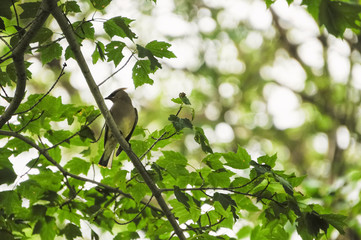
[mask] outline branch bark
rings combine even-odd
[[[160,189],[156,185],[148,174],[145,168],[138,157],[131,149],[129,145],[118,130],[113,118],[112,117],[104,102],[103,98],[81,51],[72,28],[62,11],[58,8],[56,0],[44,0],[48,5],[52,15],[54,16],[66,38],[78,64],[100,110],[105,119],[107,124],[115,137],[132,162],[134,166],[138,171],[152,192],[152,193],[157,200],[162,210],[171,224],[175,232],[179,238],[185,240],[186,238],[183,232],[167,204],[161,194]]]
[[[7,108],[5,112],[0,116],[0,130],[6,122],[9,121],[12,116],[19,106],[25,94],[26,82],[26,69],[24,61],[24,54],[28,47],[30,42],[45,22],[49,15],[49,10],[47,4],[43,2],[36,17],[35,18],[28,31],[24,35],[21,39],[18,44],[14,49],[12,55],[17,76],[16,90],[15,91],[14,97],[10,104]]]

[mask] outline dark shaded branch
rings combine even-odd
[[[3,114],[0,118],[0,130],[6,122],[10,119],[16,110],[19,106],[25,94],[26,82],[26,69],[24,61],[24,54],[29,45],[30,42],[44,23],[49,16],[49,12],[46,4],[43,2],[35,19],[29,29],[24,35],[21,39],[19,43],[13,51],[12,56],[17,76],[17,81],[15,93],[14,97],[12,101]]]

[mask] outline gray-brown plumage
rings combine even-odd
[[[121,88],[116,90],[104,99],[108,99],[113,102],[113,106],[111,107],[110,111],[119,130],[125,138],[127,142],[129,142],[138,120],[138,116],[136,108],[133,107],[131,100],[127,93],[123,90],[126,88]],[[100,166],[111,168],[115,150],[118,143],[117,141],[109,129],[107,124],[105,128],[104,145],[104,152],[99,162]],[[122,149],[120,145],[116,153],[116,157],[120,154],[123,149]]]

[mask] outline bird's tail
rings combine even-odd
[[[104,151],[104,152],[98,164],[100,166],[106,168],[111,168],[113,159],[114,151],[114,150],[112,151]]]

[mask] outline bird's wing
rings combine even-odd
[[[108,133],[109,130],[107,125],[105,123],[105,129],[104,142],[104,148],[105,146],[107,141]]]
[[[136,115],[135,118],[134,124],[131,131],[130,132],[126,138],[125,138],[128,143],[133,133],[138,121],[138,115],[137,110],[138,109],[134,108],[135,114]]]

